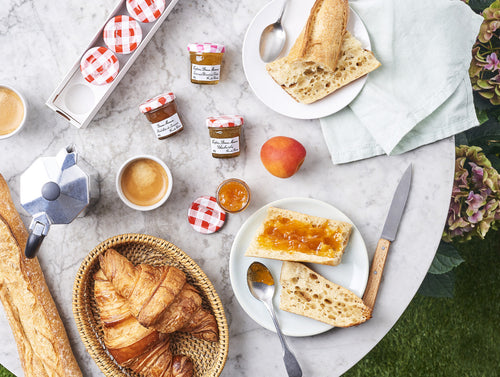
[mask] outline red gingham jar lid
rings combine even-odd
[[[132,17],[137,20],[141,22],[147,23],[152,22],[159,18],[165,9],[166,4],[165,0],[127,0],[126,4],[127,10]]]
[[[206,123],[207,127],[232,127],[239,126],[243,125],[243,117],[238,115],[221,115],[219,116],[209,117],[206,119]]]
[[[119,70],[119,61],[112,51],[104,47],[95,47],[88,50],[81,59],[80,69],[85,80],[93,84],[100,85],[111,83],[117,75]]]
[[[202,196],[193,201],[188,211],[188,220],[195,231],[205,234],[210,234],[219,230],[224,224],[226,216],[226,212],[218,205],[215,197],[209,196]]]
[[[156,109],[162,106],[167,103],[171,102],[175,100],[175,96],[173,92],[168,92],[170,93],[164,93],[150,99],[146,101],[139,106],[139,110],[143,113],[147,113],[148,112]]]
[[[125,54],[130,53],[136,49],[142,40],[142,31],[139,23],[130,17],[125,15],[118,15],[108,21],[104,28],[103,35],[104,41],[109,48],[115,52]]]
[[[225,47],[223,44],[211,43],[190,43],[192,44],[188,44],[187,48],[189,52],[208,53],[224,53],[225,51]]]

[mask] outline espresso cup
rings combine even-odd
[[[121,200],[128,206],[133,209],[143,211],[147,211],[155,209],[165,203],[171,193],[173,185],[173,181],[171,173],[167,165],[161,160],[156,157],[149,155],[140,155],[129,159],[123,163],[119,169],[116,179],[116,189]]]
[[[27,112],[27,102],[20,92],[10,86],[0,83],[0,104],[9,108],[4,108],[0,113],[0,140],[8,138],[18,133],[23,127],[25,123]],[[21,109],[23,113],[20,114]]]

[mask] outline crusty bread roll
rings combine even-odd
[[[301,315],[338,327],[348,327],[360,324],[371,318],[371,309],[363,303],[362,299],[356,296],[353,292],[330,281],[307,267],[301,263],[291,262],[284,262],[281,269],[280,282],[282,289],[280,297],[280,309],[293,313]]]
[[[55,376],[60,377],[83,376],[73,355],[66,332],[46,283],[37,258],[27,259],[24,255],[24,249],[27,239],[27,232],[21,219],[13,204],[7,184],[0,174],[0,297],[16,341],[21,362],[25,375],[35,377]]]
[[[348,0],[316,0],[311,10],[305,26],[288,54],[288,62],[299,63],[314,62],[319,65],[334,71],[340,56],[341,47],[346,28],[349,11]]]
[[[340,23],[334,23],[335,12],[329,11],[315,11],[316,6],[327,7],[327,1],[318,0],[315,4],[305,27],[287,56],[267,64],[266,69],[272,78],[293,98],[298,102],[308,104],[318,101],[342,87],[378,68],[380,64],[371,51],[362,48],[361,43],[344,28],[343,32],[338,30]],[[311,32],[310,22],[315,22],[318,27]],[[328,29],[340,39],[340,43],[329,34]],[[344,0],[336,0],[339,4],[343,6]],[[307,49],[300,46],[315,46]]]
[[[339,264],[348,242],[352,227],[350,223],[308,215],[292,211],[269,206],[266,218],[259,228],[246,251],[245,256],[258,257],[282,260],[308,262],[335,266]]]

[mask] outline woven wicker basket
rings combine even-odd
[[[172,340],[172,350],[174,354],[181,354],[190,356],[193,361],[195,370],[195,376],[216,377],[220,375],[226,361],[228,349],[228,328],[222,304],[212,284],[198,265],[181,250],[174,245],[164,240],[143,234],[126,234],[113,237],[101,243],[93,249],[83,261],[77,273],[73,290],[73,311],[79,333],[86,349],[106,376],[126,376],[141,377],[137,373],[118,365],[107,351],[103,341],[103,332],[99,317],[93,290],[94,284],[93,276],[99,267],[98,257],[111,247],[125,256],[134,264],[145,263],[158,266],[167,264],[172,265],[184,271],[187,277],[187,281],[198,288],[203,299],[203,306],[212,311],[216,318],[219,330],[219,342],[212,343],[198,339],[184,333],[176,333]]]

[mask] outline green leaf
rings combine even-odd
[[[482,124],[489,120],[488,112],[485,110],[478,110],[476,113],[477,116],[480,123],[481,124]]]
[[[496,106],[498,108],[487,112],[490,119],[482,125],[473,128],[465,132],[468,143],[465,145],[473,145],[481,147],[487,156],[498,153],[500,149],[500,125],[497,119],[500,115],[500,107]]]
[[[472,9],[473,10],[478,13],[489,7],[494,1],[495,0],[469,0],[468,4]]]
[[[463,145],[469,145],[467,134],[466,132],[462,132],[456,135],[455,136],[455,144],[456,146]]]
[[[432,274],[428,273],[424,279],[418,291],[418,293],[424,296],[433,297],[440,297],[452,298],[453,296],[455,281],[455,276],[454,271],[450,271],[443,274]]]
[[[429,269],[428,273],[435,274],[443,274],[448,272],[462,263],[464,260],[452,244],[441,241],[433,261]]]

